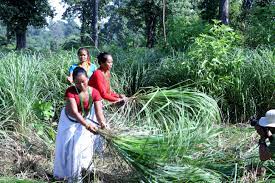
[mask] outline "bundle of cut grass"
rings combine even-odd
[[[222,173],[210,166],[212,163],[216,163],[218,167],[228,168],[228,165],[224,164],[219,164],[213,161],[216,152],[213,152],[207,156],[203,153],[210,150],[212,146],[209,140],[213,139],[219,133],[216,131],[203,131],[200,126],[194,129],[185,129],[185,133],[178,133],[175,131],[167,133],[153,131],[153,134],[150,130],[146,133],[142,128],[142,133],[135,131],[129,131],[125,133],[122,131],[116,134],[111,133],[107,131],[100,131],[100,134],[106,138],[112,148],[135,170],[136,170],[139,176],[139,181],[144,182],[164,182],[173,181],[196,182],[200,181],[207,182],[222,182],[223,177]],[[208,139],[204,137],[208,135]]]
[[[220,156],[220,152],[214,150],[215,143],[220,130],[214,127],[220,119],[219,110],[216,103],[213,99],[202,93],[179,89],[165,90],[167,89],[155,89],[145,93],[140,93],[131,98],[129,101],[119,112],[115,113],[113,117],[118,133],[111,133],[107,131],[99,131],[100,134],[105,137],[118,154],[140,174],[140,180],[147,182],[187,181],[195,182],[199,181],[208,182],[220,182],[225,176],[219,170],[227,170],[232,168],[232,164],[227,164],[221,163],[215,158]],[[128,130],[123,130],[126,125]]]
[[[176,125],[180,125],[178,123],[174,123],[173,119],[179,119],[183,117],[187,118],[206,127],[207,128],[212,125],[220,122],[220,114],[219,109],[215,100],[203,93],[183,88],[168,89],[166,88],[147,88],[147,90],[140,91],[133,96],[129,98],[128,102],[116,111],[114,115],[112,115],[111,122],[115,123],[115,125],[128,126],[144,126],[146,120],[146,126],[156,127],[164,130],[168,131]]]

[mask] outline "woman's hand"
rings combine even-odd
[[[120,102],[122,99],[124,102],[125,103],[130,99],[123,94],[119,94],[119,98],[121,98]]]
[[[95,134],[96,134],[98,129],[95,125],[91,124],[87,124],[86,129]]]
[[[124,98],[119,100],[113,103],[112,106],[119,107],[123,106],[128,100],[128,98],[126,97]]]
[[[119,94],[119,98],[120,98],[124,99],[122,98],[127,97],[123,94]]]
[[[101,128],[103,129],[107,128],[105,129],[110,129],[108,124],[106,123],[101,123]]]
[[[73,78],[69,76],[68,75],[67,80],[71,83],[73,83]]]
[[[126,97],[124,97],[121,99],[125,102],[123,103],[127,103],[129,99],[129,98],[125,96]]]

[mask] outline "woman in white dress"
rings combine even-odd
[[[92,160],[94,143],[95,137],[94,132],[95,134],[98,128],[106,128],[106,123],[102,109],[102,99],[98,91],[88,85],[88,79],[86,71],[80,67],[76,67],[73,72],[73,76],[74,86],[70,86],[66,91],[65,96],[66,100],[66,104],[61,113],[56,140],[56,144],[54,166],[54,176],[59,179],[64,179],[70,182],[79,182],[81,179],[81,173],[82,169],[91,170],[92,168]],[[97,124],[92,122],[97,120]],[[89,116],[89,119],[86,117]]]

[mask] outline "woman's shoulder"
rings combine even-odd
[[[65,93],[65,97],[66,96],[69,97],[67,96],[77,95],[77,92],[74,86],[71,86],[67,88]]]
[[[99,77],[103,76],[102,72],[98,69],[97,69],[93,72],[93,76],[95,76]]]
[[[79,65],[75,63],[76,64],[72,64],[69,68],[69,72],[73,72],[73,70]]]
[[[95,64],[91,63],[90,62],[90,67],[95,68],[96,71],[97,67]]]
[[[92,91],[92,95],[93,101],[98,101],[102,100],[102,98],[99,92],[96,88],[92,87],[90,87]]]
[[[72,67],[76,67],[80,64],[78,63],[74,63],[70,66]]]

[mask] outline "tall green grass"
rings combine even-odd
[[[213,77],[206,81],[199,77],[199,72],[184,53],[180,53],[163,58],[161,54],[144,49],[118,52],[114,54],[113,89],[122,93],[132,94],[128,103],[121,108],[106,111],[109,121],[123,133],[112,136],[105,134],[112,144],[126,159],[133,166],[141,173],[142,181],[179,181],[183,180],[190,181],[204,181],[215,182],[240,179],[243,175],[250,160],[254,162],[257,153],[251,139],[251,131],[247,132],[244,130],[233,133],[220,125],[220,113],[216,101],[199,91],[204,91],[214,97],[223,111],[222,120],[228,115],[230,119],[234,119],[239,122],[243,121],[256,112],[260,115],[266,109],[274,107],[274,54],[272,49],[260,49],[254,50],[236,49],[225,56],[226,60],[237,59],[240,64],[230,69],[229,76],[222,78]],[[47,53],[15,52],[0,54],[0,62],[2,66],[0,70],[0,121],[0,128],[7,130],[19,130],[29,127],[34,127],[34,133],[43,132],[41,136],[52,134],[55,128],[52,123],[58,120],[60,110],[64,103],[64,91],[69,86],[66,82],[66,75],[70,64],[78,61],[74,51],[70,52]],[[36,114],[35,105],[38,101],[51,103],[54,108],[54,117],[49,120],[42,119]],[[234,142],[230,139],[234,134],[238,137]],[[274,176],[271,170],[269,176]]]
[[[227,53],[220,62],[224,62],[211,69],[212,68],[207,68],[207,64],[199,66],[193,63],[185,53],[177,53],[176,55],[163,58],[159,66],[147,73],[150,77],[150,81],[148,84],[152,86],[165,87],[188,85],[192,88],[196,88],[197,90],[206,92],[218,100],[218,104],[222,109],[224,121],[235,122],[244,122],[248,120],[250,116],[255,114],[259,117],[263,115],[269,109],[275,107],[274,99],[275,77],[274,73],[275,67],[274,51],[272,49],[264,48],[260,48],[252,50],[237,48]]]
[[[9,53],[1,57],[0,62],[2,66],[0,69],[0,98],[3,117],[2,115],[1,118],[9,119],[15,122],[13,127],[27,127],[31,122],[35,121],[37,117],[34,112],[33,106],[35,102],[42,101],[42,102],[49,101],[53,104],[60,104],[62,101],[63,94],[66,87],[65,78],[65,71],[68,67],[70,57],[66,54],[56,55],[53,53],[48,53],[44,54],[40,53],[10,52]]]

